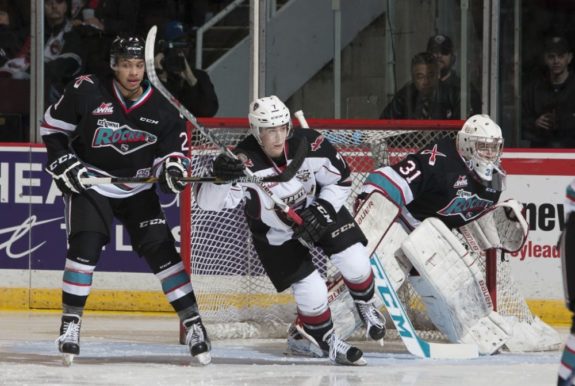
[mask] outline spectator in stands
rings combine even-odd
[[[439,80],[439,65],[434,55],[428,52],[422,52],[417,54],[412,58],[411,67],[411,72],[412,80],[408,83],[395,94],[392,100],[385,108],[379,117],[382,119],[459,119],[459,110],[460,100],[459,93],[443,85]]]
[[[135,35],[140,6],[140,0],[71,0],[73,24],[81,34],[86,46],[86,73],[104,75],[110,72],[108,53],[116,36],[131,36]]]
[[[16,57],[23,45],[25,35],[21,23],[18,19],[16,10],[13,7],[10,0],[0,0],[0,66],[3,66],[7,61]]]
[[[456,62],[456,55],[454,50],[454,46],[451,39],[445,35],[439,34],[430,37],[427,44],[427,51],[433,54],[438,61],[440,74],[440,82],[449,88],[453,88],[455,93],[461,96],[461,80],[457,73],[453,67]],[[481,98],[480,94],[474,85],[470,84],[468,89],[469,101],[468,116],[481,113]]]
[[[200,117],[211,117],[215,115],[219,107],[217,95],[207,72],[199,69],[192,69],[189,62],[189,51],[192,46],[188,40],[182,23],[178,21],[169,21],[163,29],[163,39],[160,45],[161,51],[156,56],[155,64],[158,76],[172,94],[194,115]]]
[[[522,126],[524,130],[523,137],[530,141],[530,146],[540,148],[570,148],[575,147],[575,78],[569,68],[573,55],[572,50],[567,40],[561,36],[554,36],[544,40],[543,59],[546,69],[545,75],[532,81],[524,90],[522,111],[523,115]]]
[[[81,37],[73,28],[69,16],[70,5],[69,0],[45,0],[44,5],[45,19],[44,44],[45,82],[45,103],[53,103],[58,99],[66,83],[72,79],[81,72],[83,64],[83,49]],[[19,53],[17,57],[6,62],[0,71],[8,74],[17,79],[29,78],[30,70],[30,42],[28,37],[23,50]]]

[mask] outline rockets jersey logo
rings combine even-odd
[[[430,166],[434,166],[436,162],[437,156],[441,156],[445,157],[447,156],[443,153],[437,151],[437,144],[435,144],[433,148],[431,150],[427,149],[422,151],[421,154],[428,155],[430,155],[428,162]]]
[[[92,111],[93,116],[94,115],[109,115],[113,114],[114,109],[112,103],[110,103],[102,102],[99,107],[98,107]]]
[[[470,221],[479,216],[484,210],[493,205],[493,201],[489,200],[483,199],[476,194],[472,194],[469,192],[463,190],[459,190],[456,197],[455,197],[443,208],[437,212],[439,214],[443,216],[459,216],[466,221]]]
[[[79,76],[75,79],[74,88],[79,88],[80,86],[84,81],[94,84],[93,80],[90,77],[90,75],[82,75],[80,76]]]
[[[321,146],[325,139],[322,135],[321,135],[317,137],[315,141],[311,143],[311,151],[317,151]]]
[[[145,131],[135,130],[125,125],[120,126],[118,123],[109,121],[105,119],[99,119],[97,123],[98,127],[95,132],[92,144],[92,148],[111,147],[123,155],[124,155],[134,152],[142,148],[156,143],[158,137]]]

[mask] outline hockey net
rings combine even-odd
[[[212,212],[199,209],[189,192],[182,196],[181,237],[181,250],[184,261],[191,262],[192,281],[204,321],[219,326],[210,330],[212,338],[269,337],[285,337],[288,324],[294,320],[296,313],[295,303],[289,290],[278,294],[267,277],[255,253],[241,205],[234,209]],[[310,126],[319,131],[332,143],[345,158],[352,170],[353,182],[353,191],[346,204],[350,210],[367,174],[375,168],[396,163],[407,155],[445,136],[454,137],[463,121],[400,121],[310,120]],[[509,261],[493,253],[483,260],[483,270],[490,274],[487,278],[489,289],[500,313],[528,322],[533,321],[533,316],[518,288],[512,280]],[[231,148],[248,134],[248,119],[201,119],[201,125],[212,132],[219,142]],[[404,285],[399,293],[416,328],[428,339],[443,339],[442,335],[436,331],[425,314],[423,306],[416,293],[408,285]],[[218,152],[218,147],[211,143],[198,131],[192,131],[190,153],[192,161],[192,175],[204,175],[212,159]],[[317,249],[313,251],[314,263],[324,277],[329,278],[336,274],[336,270],[322,252]]]

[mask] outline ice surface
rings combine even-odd
[[[0,316],[0,385],[257,385],[326,385],[463,385],[468,386],[555,385],[560,351],[541,353],[519,354],[506,353],[469,360],[431,360],[417,359],[406,352],[398,341],[381,347],[365,341],[355,343],[364,350],[368,365],[364,367],[332,366],[326,359],[296,357],[285,354],[285,341],[276,339],[217,340],[213,342],[212,364],[204,366],[192,362],[187,347],[178,344],[178,323],[175,316],[163,316],[86,314],[82,329],[81,352],[71,367],[64,367],[55,343],[59,322],[59,313],[17,313],[3,312]]]

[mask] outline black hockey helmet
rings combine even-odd
[[[111,47],[110,54],[110,65],[113,70],[117,62],[117,58],[121,57],[129,59],[144,59],[144,42],[141,38],[137,37],[123,37],[117,36],[113,42]]]

